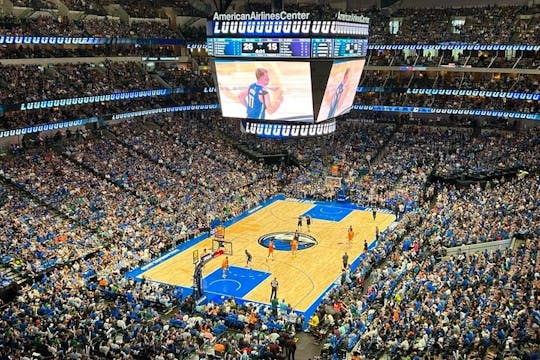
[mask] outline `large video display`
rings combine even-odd
[[[365,63],[365,59],[360,59],[356,60],[334,61],[328,80],[323,98],[317,118],[317,122],[342,115],[350,111],[353,103],[359,82]]]
[[[303,122],[313,122],[314,118],[312,104],[310,62],[272,61],[259,61],[215,60],[215,66],[220,100],[223,116],[228,117],[264,120],[273,120]]]

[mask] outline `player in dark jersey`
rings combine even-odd
[[[339,115],[339,113],[336,113],[340,108],[342,104],[342,99],[343,101],[342,95],[345,89],[348,79],[350,69],[348,68],[347,68],[344,74],[343,79],[338,85],[336,88],[335,92],[330,103],[330,107],[329,111],[328,118],[331,118]]]
[[[277,110],[283,101],[283,95],[280,89],[276,90],[273,97],[267,87],[270,81],[268,72],[269,71],[263,68],[258,68],[255,73],[257,81],[249,86],[249,87],[238,95],[239,100],[247,108],[247,118],[256,119],[265,119],[266,113],[271,114]]]
[[[252,260],[252,256],[251,253],[249,253],[247,249],[245,249],[246,261],[246,267],[250,268],[251,269]]]
[[[265,119],[265,112],[266,108],[265,103],[265,97],[268,93],[263,86],[256,83],[254,83],[249,86],[248,90],[247,101],[247,118],[261,119]]]

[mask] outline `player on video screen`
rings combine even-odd
[[[247,108],[247,118],[256,119],[265,119],[266,111],[270,114],[275,112],[283,102],[283,95],[282,90],[278,88],[271,94],[269,89],[267,87],[270,81],[268,70],[261,68],[257,68],[255,72],[256,82],[252,84],[238,95],[239,100]]]
[[[344,98],[342,95],[345,91],[348,84],[350,68],[346,68],[342,81],[338,85],[332,98],[329,111],[328,118],[331,118],[339,115],[339,111],[337,114],[336,112],[341,109]]]

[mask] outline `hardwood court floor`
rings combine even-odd
[[[246,248],[253,256],[253,268],[272,274],[250,292],[243,299],[264,303],[269,303],[271,289],[270,282],[276,276],[279,282],[278,299],[284,299],[299,311],[306,311],[341,274],[342,256],[346,250],[349,255],[349,263],[353,262],[363,251],[364,238],[370,244],[374,240],[376,226],[382,231],[395,220],[394,215],[381,213],[373,220],[371,211],[354,210],[338,222],[313,218],[309,233],[304,220],[302,232],[309,234],[317,239],[318,245],[299,251],[295,257],[288,251],[274,251],[274,260],[267,260],[268,249],[258,244],[259,237],[269,233],[282,231],[287,232],[296,230],[298,216],[305,213],[317,204],[286,199],[275,201],[225,229],[225,240],[233,242],[233,255],[228,257],[230,265],[244,267],[246,262],[244,252]],[[197,249],[201,255],[204,248],[212,250],[210,237],[161,263],[141,274],[145,278],[161,282],[190,288],[193,284],[193,251]],[[210,261],[205,267],[204,276],[221,267],[222,257]],[[349,246],[347,230],[352,224],[355,234],[352,242]]]

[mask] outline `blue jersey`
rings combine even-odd
[[[338,86],[334,95],[331,102],[328,117],[329,118],[336,116],[335,112],[336,112],[339,101],[340,98],[344,90],[344,84],[342,83],[341,82]]]
[[[264,97],[267,93],[263,86],[254,83],[249,86],[247,97],[247,118],[254,119],[265,119],[265,111],[266,107],[264,101]],[[260,101],[262,97],[263,101]]]

